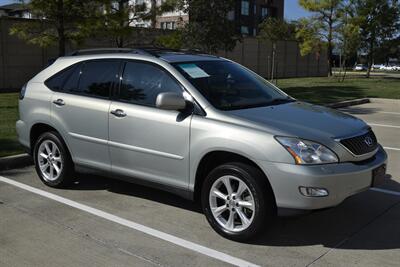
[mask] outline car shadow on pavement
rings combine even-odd
[[[125,195],[134,197],[141,198],[184,209],[200,213],[203,213],[199,204],[188,200],[168,192],[162,190],[156,189],[138,184],[131,183],[106,177],[89,174],[78,174],[76,181],[67,189],[74,190],[106,190],[113,193]]]

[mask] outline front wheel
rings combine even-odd
[[[275,202],[272,191],[265,177],[262,172],[253,166],[241,163],[230,163],[219,166],[210,172],[203,185],[202,192],[202,203],[203,211],[208,221],[215,231],[226,238],[238,241],[247,241],[268,228],[269,223],[273,219],[275,212]]]

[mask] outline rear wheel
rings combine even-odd
[[[223,236],[232,240],[243,241],[250,239],[268,228],[268,223],[274,218],[275,204],[273,194],[263,173],[255,167],[241,163],[228,163],[220,166],[211,171],[203,185],[202,194],[202,205],[205,216],[213,229]]]
[[[70,156],[68,152],[66,147],[61,138],[57,133],[53,132],[46,132],[41,135],[38,139],[35,145],[34,152],[35,167],[38,174],[41,180],[47,185],[53,187],[62,187],[66,185],[71,181],[73,173],[73,164]]]

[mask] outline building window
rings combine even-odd
[[[264,19],[268,16],[268,8],[266,7],[262,7],[261,10],[261,18]]]
[[[170,21],[172,22],[161,22],[160,26],[161,26],[162,29],[167,29],[171,30],[176,29],[176,25],[175,21]]]
[[[233,21],[235,18],[235,11],[231,10],[233,11],[229,11],[227,16],[228,18],[228,20]]]
[[[243,0],[241,2],[241,14],[244,15],[249,15],[249,1]]]
[[[249,28],[246,26],[241,26],[241,33],[245,35],[248,35],[249,33]]]

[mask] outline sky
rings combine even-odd
[[[6,0],[0,0],[0,5],[8,4],[13,2],[14,1]]]
[[[298,19],[299,18],[303,17],[310,16],[310,12],[305,11],[303,8],[298,5],[298,0],[285,0],[284,6],[285,4],[284,16],[285,14],[285,19],[289,21]]]
[[[298,0],[285,0],[285,12],[284,10],[285,15],[285,19],[290,20],[288,21],[294,20],[308,15],[311,14],[307,12],[298,5]],[[2,5],[14,2],[16,1],[8,0],[0,0],[0,5]]]

